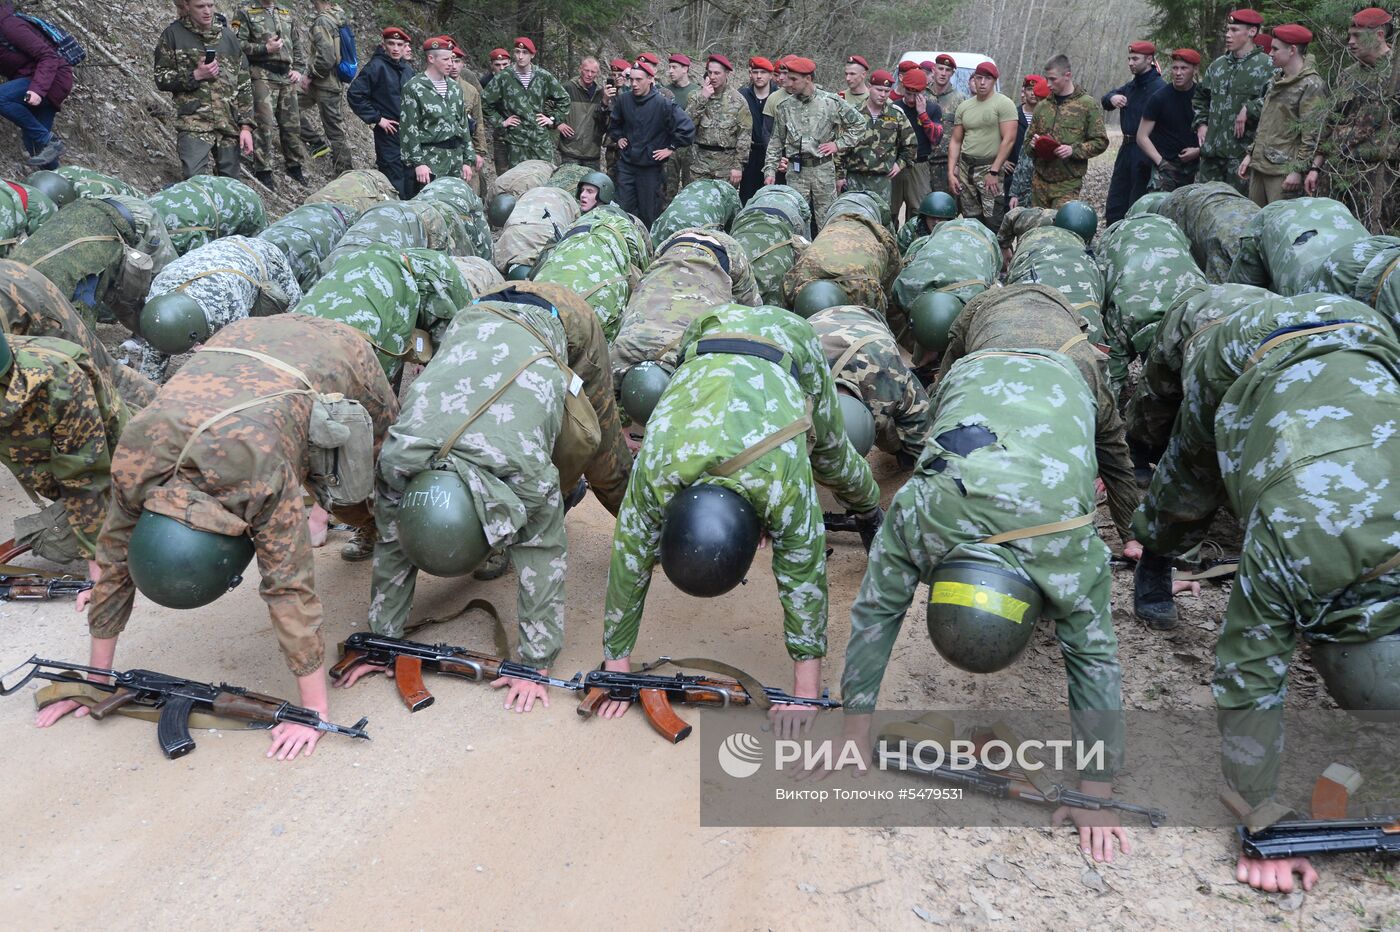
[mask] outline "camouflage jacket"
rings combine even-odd
[[[428,74],[416,74],[402,86],[401,116],[399,137],[403,164],[409,171],[420,165],[427,165],[435,177],[459,177],[463,164],[474,164],[475,156],[462,93],[455,81],[446,81],[446,96],[438,94]]]
[[[271,83],[288,83],[290,71],[305,72],[304,48],[294,24],[292,10],[274,5],[271,6],[249,5],[236,8],[230,24],[249,63],[249,72],[254,79],[266,79]],[[276,36],[284,42],[277,52],[268,52],[266,42]]]
[[[943,131],[938,145],[934,147],[931,158],[947,160],[948,147],[951,140],[955,123],[956,108],[967,98],[950,80],[947,90],[940,94],[934,93],[930,87],[926,94],[938,103],[941,111]]]
[[[762,303],[781,305],[783,300],[782,279],[810,243],[803,234],[809,227],[811,208],[806,198],[787,185],[773,185],[760,188],[737,214],[731,228],[731,234],[751,258],[753,273],[760,292]]]
[[[884,313],[888,305],[887,294],[900,268],[900,257],[893,233],[865,216],[840,215],[832,217],[784,277],[784,293],[789,307],[803,286],[815,280],[832,280],[844,289],[849,301]]]
[[[615,337],[620,326],[622,313],[638,275],[630,261],[627,237],[631,225],[625,216],[606,214],[599,217],[603,222],[574,226],[561,240],[542,255],[532,275],[532,281],[561,284],[571,289],[595,311],[607,339]]]
[[[567,121],[570,102],[568,93],[556,77],[544,69],[535,67],[528,89],[521,83],[513,68],[508,68],[496,76],[483,91],[481,103],[494,132],[497,144],[505,147],[508,164],[514,165],[529,158],[553,162],[556,129],[537,126],[536,120],[538,113],[550,117],[556,124]],[[507,128],[501,124],[511,116],[520,117],[520,124]]]
[[[1386,96],[1385,90],[1392,73],[1392,51],[1369,67],[1356,60],[1347,68],[1329,100],[1325,131],[1322,135],[1321,148],[1325,155],[1370,162],[1400,160],[1400,92]],[[1379,135],[1388,105],[1390,112],[1389,135],[1383,138]]]
[[[374,169],[357,169],[341,174],[310,194],[305,199],[304,204],[325,203],[337,204],[347,209],[352,223],[364,212],[383,203],[399,200],[397,191],[382,173]]]
[[[422,218],[407,203],[391,202],[382,204],[365,211],[350,227],[340,239],[336,246],[322,262],[322,274],[336,265],[343,256],[356,254],[369,247],[382,246],[394,249],[428,248],[427,235]]]
[[[144,193],[126,181],[95,170],[73,165],[67,165],[56,168],[54,172],[69,180],[77,191],[79,198],[98,198],[110,196],[120,196],[136,198],[145,198]]]
[[[170,24],[161,35],[154,53],[154,77],[157,88],[171,94],[176,110],[176,128],[178,132],[207,136],[236,137],[242,127],[253,127],[254,119],[251,83],[244,53],[233,31],[215,21],[208,32],[201,33],[187,17]],[[219,76],[207,81],[196,81],[192,73],[204,60],[207,48],[215,48],[220,68]]]
[[[305,393],[284,394],[219,419],[196,436],[177,473],[176,460],[198,426],[234,405],[285,390],[305,388],[300,380],[257,359],[207,350],[225,347],[261,352],[300,369],[321,393],[339,392],[363,404],[372,421],[376,453],[399,407],[369,344],[354,329],[333,321],[284,314],[235,322],[215,336],[165,384],[155,402],[130,421],[112,460],[112,505],[98,541],[96,560],[102,569],[87,616],[92,636],[112,639],[127,627],[136,591],[127,567],[128,543],[143,510],[164,514],[197,529],[252,537],[260,576],[259,589],[289,668],[296,677],[314,673],[323,666],[322,606],[315,589],[313,554],[306,526],[305,486],[309,470],[309,435],[312,401]]]
[[[872,116],[867,106],[858,112],[866,125],[859,143],[849,149],[838,152],[836,159],[838,177],[845,177],[847,172],[887,174],[896,165],[904,169],[912,164],[917,156],[917,146],[913,127],[903,112],[889,102],[878,116]]]
[[[865,131],[865,124],[857,113],[836,95],[818,88],[808,97],[788,96],[778,105],[763,170],[765,176],[775,175],[778,159],[797,157],[810,161],[820,161],[826,158],[818,153],[818,145],[835,141],[839,151],[851,148],[859,143]]]
[[[1170,192],[1156,208],[1155,212],[1173,221],[1190,241],[1193,257],[1210,283],[1221,283],[1227,280],[1250,222],[1260,209],[1255,203],[1224,182],[1211,182],[1187,185]]]
[[[305,73],[317,88],[340,91],[343,85],[338,76],[338,69],[341,53],[339,28],[350,21],[341,7],[334,6],[326,10],[315,13],[307,31],[307,36],[301,47],[305,61]]]
[[[13,359],[9,372],[0,376],[4,394],[0,399],[0,459],[27,492],[63,504],[70,525],[84,554],[91,559],[108,507],[112,454],[130,414],[112,385],[81,346],[54,337],[16,336],[9,338]]]
[[[923,293],[936,291],[950,293],[965,303],[994,284],[1002,269],[1002,254],[992,232],[977,219],[958,219],[939,223],[931,235],[915,240],[903,262],[892,287],[893,308],[887,316],[902,345],[912,350],[914,346],[913,334],[908,325],[907,311]]]
[[[1208,66],[1197,82],[1193,100],[1193,127],[1207,126],[1207,132],[1201,151],[1202,156],[1238,160],[1249,152],[1257,125],[1264,94],[1275,72],[1270,56],[1252,46],[1248,54],[1241,58],[1228,53],[1217,58]],[[1236,138],[1234,131],[1236,117],[1243,107],[1247,112],[1247,128],[1243,138]]]
[[[471,141],[475,156],[485,158],[490,151],[485,120],[482,105],[482,92],[480,88],[459,76],[456,80],[463,97],[464,109],[471,135]]]
[[[347,230],[354,215],[352,210],[338,205],[326,203],[312,203],[292,210],[258,234],[258,238],[272,243],[282,250],[298,283],[305,292],[321,275],[320,266]]]
[[[681,229],[714,227],[726,231],[741,206],[737,188],[726,180],[701,179],[692,182],[680,190],[672,201],[651,225],[651,239],[654,247],[658,247]]]
[[[1305,173],[1317,148],[1325,112],[1327,87],[1309,59],[1297,75],[1289,77],[1279,73],[1274,76],[1266,90],[1250,156],[1250,171],[1264,175],[1285,175],[1292,172]]]
[[[1075,234],[1060,228],[1051,226],[1033,229],[1022,237],[1007,269],[1006,284],[1039,283],[1058,290],[1075,312],[1084,316],[1089,322],[1088,338],[1095,343],[1105,343],[1103,312],[1105,289],[1103,273],[1085,249],[1083,241]]]
[[[526,192],[518,201],[511,213],[494,247],[494,260],[498,269],[505,273],[512,264],[533,265],[545,248],[554,243],[573,226],[580,216],[578,203],[572,195],[551,186],[545,185]]]
[[[1020,158],[1031,159],[1034,163],[1033,176],[1051,184],[1085,176],[1090,159],[1107,150],[1108,138],[1099,101],[1077,86],[1073,93],[1063,100],[1053,95],[1037,105],[1025,134],[1023,148]],[[1071,146],[1073,152],[1068,158],[1043,160],[1034,157],[1032,142],[1036,135],[1048,135],[1062,144]]]
[[[231,235],[255,236],[267,226],[262,197],[239,179],[201,175],[171,185],[145,199],[163,220],[169,232],[171,242],[177,252],[182,255],[219,237]]]
[[[1230,269],[1227,281],[1270,288],[1281,295],[1289,296],[1315,290],[1321,269],[1334,253],[1354,243],[1370,239],[1369,233],[1342,203],[1326,198],[1296,197],[1271,203],[1253,215],[1240,238],[1238,251]]]
[[[686,108],[696,127],[692,158],[710,172],[715,173],[742,170],[747,163],[752,140],[752,115],[745,100],[732,85],[726,85],[725,90],[706,97],[701,89],[693,93]]]
[[[465,235],[466,242],[455,244],[458,248],[429,244],[429,248],[438,248],[460,256],[470,255],[490,260],[493,255],[493,242],[483,203],[469,183],[458,177],[441,177],[432,181],[415,196],[414,201],[435,205],[456,230],[456,236]]]

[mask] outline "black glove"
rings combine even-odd
[[[875,537],[883,522],[884,516],[884,510],[878,506],[871,511],[856,515],[856,524],[865,550],[868,554]]]

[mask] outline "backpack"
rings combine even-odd
[[[340,24],[339,29],[340,58],[337,67],[336,75],[343,84],[352,82],[358,69],[358,59],[354,34],[349,24]]]
[[[69,33],[37,16],[15,12],[15,16],[35,27],[71,67],[80,64],[86,59],[86,51],[78,41]]]

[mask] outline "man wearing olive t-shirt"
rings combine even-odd
[[[994,63],[984,62],[976,67],[970,81],[974,96],[960,103],[955,113],[953,135],[949,145],[949,163],[948,180],[950,191],[960,199],[961,213],[965,218],[977,218],[994,231],[999,227],[1004,202],[1002,196],[1002,175],[1016,139],[1018,122],[1015,103],[994,90],[999,73]]]

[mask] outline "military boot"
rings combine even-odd
[[[502,576],[511,569],[511,561],[508,553],[504,546],[491,551],[481,566],[472,573],[473,578],[480,581],[488,581],[496,579]]]
[[[1175,628],[1179,622],[1177,610],[1172,597],[1172,560],[1145,549],[1134,573],[1134,614],[1152,629],[1165,631]]]
[[[276,186],[273,172],[269,170],[262,170],[255,172],[255,179],[269,190],[275,190]]]
[[[347,562],[360,562],[370,558],[373,554],[375,542],[375,533],[373,525],[355,529],[352,539],[341,548],[341,558]]]
[[[307,180],[302,168],[299,164],[287,168],[287,173],[290,178],[300,184],[306,184]]]

